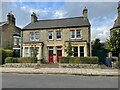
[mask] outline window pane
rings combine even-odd
[[[71,38],[75,38],[75,31],[73,30],[74,31],[70,31],[70,36]]]
[[[25,47],[25,57],[28,57],[28,49],[29,48]]]
[[[74,47],[74,57],[78,57],[78,47]]]
[[[60,39],[61,39],[61,32],[59,31],[57,32],[56,33],[56,34],[57,37],[55,38]]]
[[[53,38],[53,32],[48,32],[48,37],[51,41]]]
[[[32,47],[30,47],[30,56],[32,57],[33,56],[33,52],[34,48]]]
[[[81,38],[80,30],[76,30],[76,38]]]
[[[34,32],[30,32],[30,41],[34,41]]]
[[[82,45],[80,48],[80,56],[84,56],[84,47]]]
[[[14,45],[17,45],[17,39],[18,38],[14,37]]]
[[[38,42],[40,38],[40,33],[39,32],[35,32],[35,38]]]

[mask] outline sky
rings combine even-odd
[[[39,20],[53,19],[64,18],[76,17],[83,16],[82,13],[85,6],[87,7],[88,11],[88,17],[91,24],[91,39],[94,40],[97,38],[104,42],[109,38],[110,28],[112,28],[113,25],[115,20],[116,19],[118,14],[117,12],[118,2],[22,2],[21,0],[18,2],[2,2],[2,9],[0,9],[0,13],[2,13],[2,19],[0,19],[0,23],[2,21],[6,21],[7,19],[6,15],[10,12],[12,11],[16,19],[16,25],[21,28],[25,27],[25,26],[31,22],[31,17],[30,17],[32,12],[35,12],[37,15]]]

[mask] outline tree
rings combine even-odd
[[[112,31],[110,37],[109,41],[108,39],[107,42],[107,47],[109,51],[114,52],[120,53],[120,30],[116,31]]]
[[[67,52],[67,57],[73,56],[74,52],[73,50],[72,52],[72,48],[73,48],[70,41],[69,40],[68,45],[65,49],[66,54]]]
[[[92,48],[95,50],[100,50],[105,48],[103,46],[105,45],[102,43],[101,43],[99,38],[95,39],[95,40],[92,45]]]

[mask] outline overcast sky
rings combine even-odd
[[[96,38],[100,38],[101,41],[106,41],[106,40],[109,36],[109,29],[112,28],[113,25],[115,20],[116,19],[118,14],[117,11],[118,3],[116,2],[24,2],[20,1],[22,2],[6,2],[2,3],[2,20],[0,20],[1,21],[5,21],[7,20],[6,16],[11,10],[14,15],[15,15],[16,19],[16,25],[22,28],[29,23],[30,23],[30,19],[31,12],[33,12],[37,13],[38,17],[39,20],[46,19],[53,19],[62,18],[75,17],[82,16],[82,12],[84,7],[86,6],[88,10],[88,17],[90,21],[91,25],[91,32],[92,40],[94,40]]]

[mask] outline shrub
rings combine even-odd
[[[1,53],[0,59],[2,60],[2,64],[6,63],[5,62],[5,58],[8,57],[12,57],[13,55],[13,51],[8,49],[0,49],[0,55]]]
[[[98,64],[98,59],[99,61],[98,57],[68,57],[70,58],[66,57],[62,57],[60,60],[60,63],[65,63],[78,64]]]
[[[5,59],[5,63],[20,63],[21,61],[21,59],[20,58],[8,57]]]
[[[37,63],[37,57],[31,57],[30,59],[30,63]]]
[[[69,63],[69,57],[61,57],[60,62],[61,63]]]

